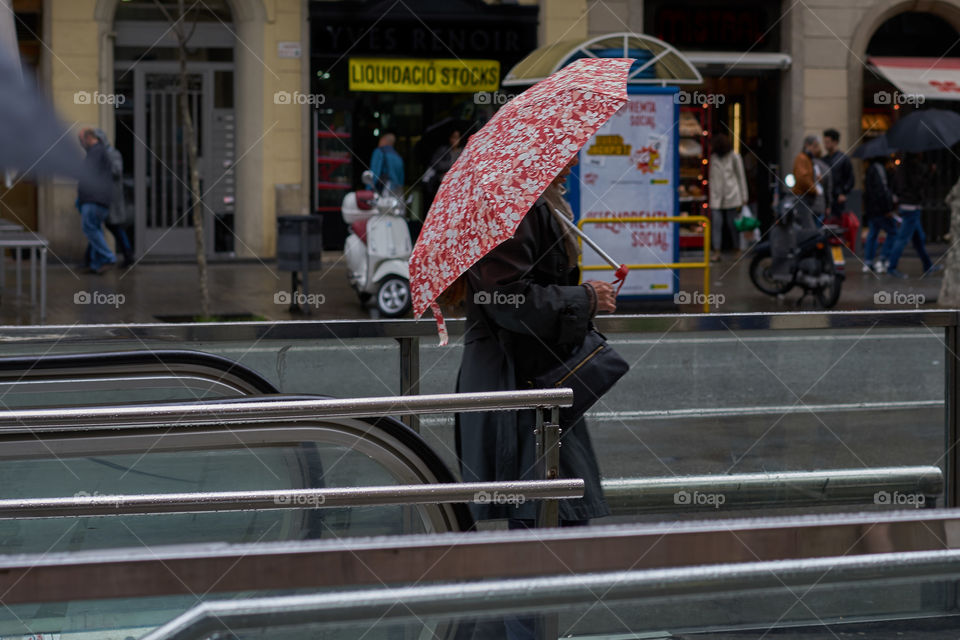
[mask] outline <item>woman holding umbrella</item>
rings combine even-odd
[[[563,196],[565,180],[577,161],[575,155],[524,217],[513,237],[494,249],[468,271],[465,278],[467,327],[457,391],[466,392],[527,388],[527,382],[582,343],[594,314],[615,311],[617,295],[609,282],[590,281],[578,286],[578,245],[575,238],[554,218],[553,207],[573,218]],[[484,481],[494,478],[536,479],[532,411],[520,413],[461,414],[457,431],[457,452],[465,482]],[[590,519],[610,514],[600,488],[599,469],[584,419],[562,427],[561,477],[585,479],[586,489],[584,499],[560,501],[561,526],[584,524]],[[509,518],[511,528],[534,527],[535,505],[529,501],[522,505],[477,505],[477,518]]]
[[[563,185],[581,147],[627,102],[626,81],[633,59],[587,58],[576,61],[504,105],[481,130],[474,134],[443,181],[410,259],[411,287],[415,316],[432,308],[444,344],[447,335],[436,299],[456,282],[464,285],[467,322],[458,390],[464,392],[529,389],[532,379],[565,360],[583,345],[595,313],[615,310],[614,285],[593,281],[579,284],[578,251],[571,210],[563,198]],[[535,478],[534,411],[467,413],[459,415],[455,441],[464,481],[505,481]],[[561,420],[560,477],[585,480],[584,498],[559,502],[560,524],[580,524],[609,513],[600,485],[599,468],[584,420]],[[529,501],[518,504],[472,504],[477,519],[510,519],[512,528],[533,526],[537,505]]]

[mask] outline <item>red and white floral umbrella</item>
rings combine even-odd
[[[626,81],[633,58],[585,58],[576,61],[525,91],[502,107],[481,130],[472,136],[458,159],[446,175],[434,200],[410,259],[411,290],[414,314],[419,318],[429,306],[437,319],[442,344],[446,344],[447,336],[440,309],[435,301],[458,277],[489,252],[514,234],[522,219],[549,184],[595,132],[627,102]]]

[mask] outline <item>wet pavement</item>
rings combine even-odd
[[[52,258],[48,274],[48,301],[47,324],[138,322],[157,322],[159,317],[199,315],[200,311],[197,266],[187,263],[141,263],[128,270],[112,270],[103,275],[83,273],[79,266],[61,264]],[[253,316],[267,320],[314,319],[358,319],[374,317],[370,310],[362,306],[347,282],[345,266],[340,252],[325,252],[322,270],[310,274],[310,315],[290,311],[287,301],[291,287],[291,273],[278,271],[273,260],[215,263],[209,266],[211,306],[214,316]],[[908,252],[901,261],[901,270],[912,276],[907,280],[861,272],[862,263],[857,257],[847,254],[846,277],[837,310],[934,308],[942,275],[920,278],[920,261]],[[721,313],[813,310],[818,307],[809,297],[798,307],[799,291],[792,291],[779,299],[762,294],[751,284],[748,271],[750,255],[727,256],[720,262],[710,264],[710,293],[715,295],[713,310]],[[23,294],[16,296],[13,262],[8,256],[6,288],[0,300],[0,324],[39,324],[39,310],[30,304],[28,281],[24,274]],[[622,305],[621,312],[701,312],[698,304],[630,303]],[[704,292],[702,269],[685,269],[680,271],[681,291],[692,294]],[[934,244],[929,249],[934,260],[939,260],[947,246]]]

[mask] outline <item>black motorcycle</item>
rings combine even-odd
[[[817,228],[800,224],[798,220],[803,213],[798,211],[798,201],[790,201],[779,223],[784,226],[778,231],[790,234],[789,246],[785,255],[778,260],[774,258],[770,240],[759,242],[752,249],[753,256],[749,269],[751,281],[761,291],[772,296],[782,296],[795,287],[802,287],[803,293],[797,303],[798,307],[807,295],[813,295],[821,307],[828,309],[834,307],[839,299],[843,282],[845,278],[843,248],[840,236],[841,228],[829,225]]]

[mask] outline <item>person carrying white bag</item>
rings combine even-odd
[[[740,155],[733,150],[728,134],[720,132],[713,137],[713,152],[710,159],[708,179],[709,195],[709,203],[712,214],[712,248],[715,253],[713,260],[719,261],[723,252],[740,250],[740,235],[736,225],[736,220],[749,197],[743,161]]]

